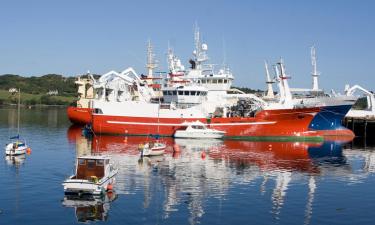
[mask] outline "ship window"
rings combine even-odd
[[[191,91],[191,95],[194,96],[196,95],[196,91]]]
[[[178,95],[183,95],[183,91],[178,91]]]
[[[90,169],[94,168],[95,164],[95,160],[87,160],[87,168]]]
[[[201,82],[201,80],[198,80],[198,84],[202,83]]]
[[[216,84],[218,80],[214,79],[212,83]]]
[[[202,79],[202,83],[204,84],[208,81],[206,79]]]
[[[218,83],[223,83],[223,81],[224,80],[220,79],[219,78]]]
[[[224,83],[227,83],[227,79],[224,79]]]
[[[163,91],[163,95],[167,95],[167,91]]]
[[[208,83],[212,83],[212,80],[208,79],[207,82]]]
[[[172,95],[174,93],[172,91],[168,91],[168,95]]]
[[[173,95],[177,95],[177,91],[173,91],[172,93]]]
[[[184,91],[184,95],[187,96],[189,95],[189,91]]]
[[[103,166],[104,164],[104,160],[102,159],[100,159],[96,161],[96,165],[99,166]]]
[[[85,159],[79,159],[78,162],[79,165],[85,165]]]

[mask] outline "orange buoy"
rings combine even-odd
[[[31,148],[30,147],[26,149],[26,152],[29,156],[31,153]]]
[[[107,187],[107,192],[112,192],[113,190],[113,185],[112,184],[108,184]]]
[[[113,195],[113,194],[112,190],[111,192],[107,192],[107,195],[109,199],[112,199]]]
[[[204,159],[206,158],[206,154],[204,150],[201,154],[201,158]]]
[[[174,144],[173,149],[174,147],[174,152],[180,152],[180,148],[178,144]]]

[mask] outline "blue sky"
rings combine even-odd
[[[321,87],[328,91],[332,88],[342,91],[346,83],[363,85],[367,89],[374,90],[375,73],[372,66],[375,59],[375,1],[350,1],[342,0],[320,1],[238,1],[169,1],[125,1],[66,0],[62,1],[42,0],[27,1],[11,0],[1,0],[0,7],[0,74],[10,73],[31,76],[38,76],[49,73],[57,73],[71,76],[84,73],[88,70],[100,74],[113,69],[119,71],[131,66],[139,73],[145,73],[146,45],[148,39],[152,40],[162,71],[166,71],[166,56],[168,41],[187,67],[193,48],[193,28],[196,21],[199,25],[203,38],[209,48],[210,63],[223,63],[223,41],[225,45],[226,59],[235,76],[235,85],[265,89],[264,78],[263,60],[273,63],[283,56],[288,72],[293,77],[289,84],[293,87],[311,87],[310,46],[314,44],[317,49],[318,69],[321,73],[320,79]]]

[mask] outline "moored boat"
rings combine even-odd
[[[12,141],[5,146],[5,154],[9,156],[14,156],[19,155],[26,154],[27,151],[30,151],[30,149],[27,145],[25,140],[21,140],[20,137],[20,104],[21,92],[19,88],[16,92],[18,92],[18,98],[17,117],[17,135],[9,138],[12,140]]]
[[[163,143],[156,141],[158,142],[146,142],[145,144],[141,144],[139,147],[141,157],[148,156],[156,156],[163,155],[165,151],[166,145]]]
[[[225,132],[214,129],[207,128],[207,126],[203,123],[199,121],[195,121],[193,122],[185,122],[181,125],[186,126],[186,128],[181,130],[177,130],[174,135],[175,138],[192,138],[199,139],[204,138],[202,139],[209,138],[218,139],[222,138],[225,134]]]
[[[313,68],[311,73],[313,80],[313,85],[311,89],[301,88],[290,88],[286,82],[289,77],[285,75],[285,69],[282,62],[278,63],[280,66],[275,68],[276,78],[280,91],[277,97],[273,95],[273,91],[272,84],[276,82],[270,78],[267,62],[265,65],[267,89],[268,89],[267,95],[262,98],[268,101],[279,101],[284,102],[284,106],[289,108],[296,107],[319,107],[320,111],[315,116],[309,125],[309,129],[322,136],[349,136],[354,137],[354,133],[350,130],[342,126],[342,120],[354,104],[358,98],[354,96],[340,95],[330,95],[326,93],[321,89],[319,89],[318,80],[319,72],[317,72],[317,63],[316,59],[315,48],[311,47],[311,63]]]
[[[5,150],[5,154],[10,156],[14,156],[19,155],[26,154],[26,153],[29,148],[26,143],[25,141],[19,139],[17,135],[17,140],[13,141],[10,143],[6,145]]]
[[[115,175],[117,174],[118,170],[114,168],[110,162],[110,158],[105,156],[83,156],[77,158],[76,165],[76,170],[75,174],[71,176],[63,182],[64,190],[65,194],[75,194],[82,195],[86,194],[93,195],[100,195],[107,191],[112,190],[112,186],[115,181]]]

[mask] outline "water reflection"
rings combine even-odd
[[[269,211],[276,220],[280,220],[280,214],[283,207],[288,204],[294,204],[286,197],[296,183],[304,185],[304,224],[309,224],[313,215],[313,208],[315,196],[319,191],[320,177],[327,176],[332,176],[347,182],[359,182],[369,174],[375,172],[375,153],[370,151],[354,152],[355,150],[343,150],[343,146],[349,139],[329,140],[323,143],[289,142],[257,142],[222,140],[195,140],[166,138],[162,140],[167,144],[166,155],[152,158],[139,158],[138,145],[148,140],[149,137],[95,136],[90,140],[81,135],[81,129],[71,129],[67,132],[70,142],[76,144],[77,155],[92,153],[112,155],[119,168],[117,179],[116,190],[119,195],[143,193],[143,207],[146,209],[157,203],[162,202],[163,213],[161,217],[166,220],[174,213],[185,207],[189,212],[189,224],[199,223],[205,213],[207,199],[212,198],[224,201],[232,187],[241,185],[245,186],[254,185],[261,196],[270,196],[269,201],[271,205]],[[359,154],[363,163],[359,169],[353,162],[352,157],[356,157],[357,163]],[[160,192],[163,196],[160,202]]]
[[[78,222],[99,221],[106,221],[108,218],[108,213],[110,209],[110,203],[114,201],[117,197],[116,193],[112,192],[102,196],[88,196],[80,197],[72,195],[66,196],[62,202],[63,206],[75,208],[75,212],[76,218]]]
[[[23,164],[25,162],[26,156],[24,153],[23,155],[9,156],[10,155],[5,156],[5,159],[8,165],[13,165],[17,168]]]

